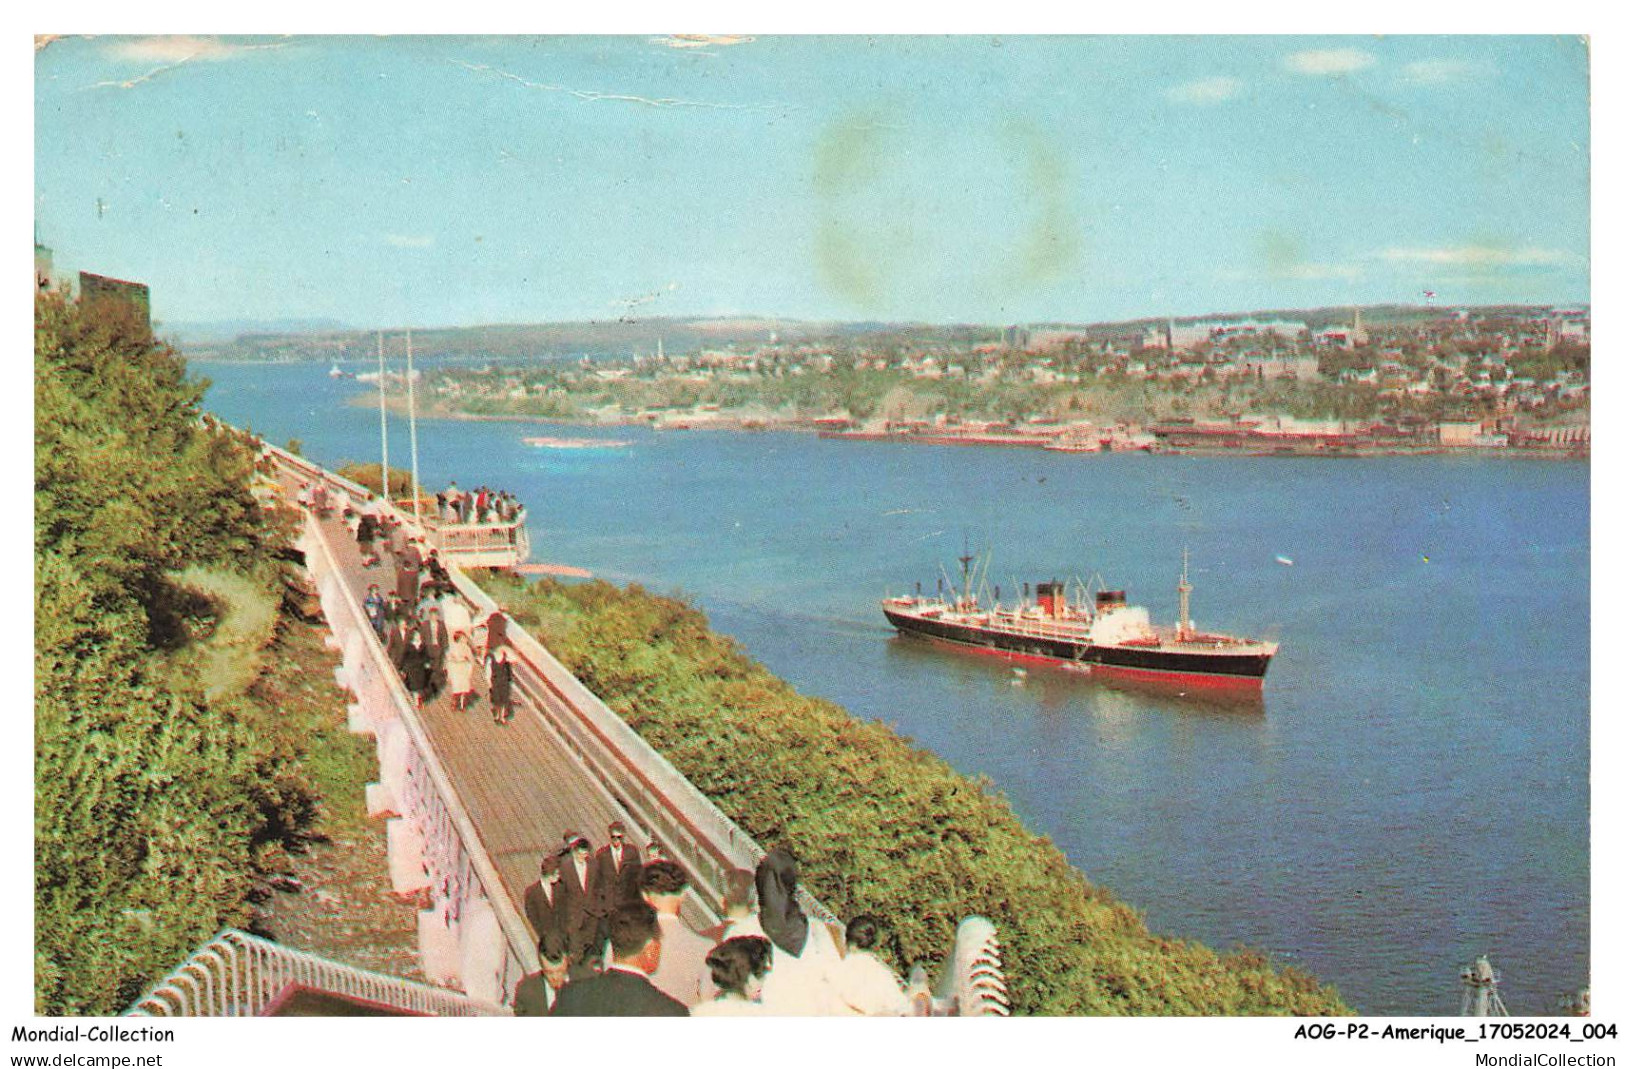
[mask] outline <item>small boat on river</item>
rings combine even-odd
[[[568,449],[622,448],[632,445],[631,441],[607,439],[536,436],[523,438],[524,444],[537,448]]]

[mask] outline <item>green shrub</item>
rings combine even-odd
[[[267,549],[277,530],[248,492],[255,452],[238,434],[199,417],[203,384],[186,378],[183,362],[115,301],[87,308],[50,294],[36,303],[35,418],[35,872],[36,1010],[48,1014],[117,1012],[218,928],[247,920],[246,899],[261,850],[310,823],[315,802],[299,768],[302,741],[280,733],[275,719],[242,692],[245,673],[222,657],[251,665],[274,630],[261,621],[242,635],[226,627],[211,648],[189,647],[193,634],[216,633],[230,591],[240,606],[273,605],[276,573]]]
[[[374,493],[379,493],[382,485],[381,478],[382,465],[377,463],[350,463],[342,466],[337,470],[338,474],[369,489]],[[412,480],[411,471],[390,467],[390,499],[410,498],[412,489]]]

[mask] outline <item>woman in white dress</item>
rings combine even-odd
[[[464,633],[453,638],[446,659],[446,668],[449,688],[455,709],[461,711],[465,709],[473,691],[473,674],[476,661],[471,639]]]
[[[768,1013],[781,1016],[810,1016],[839,1015],[849,1012],[833,987],[833,974],[843,956],[834,932],[826,923],[808,920],[795,899],[798,873],[795,857],[783,847],[770,851],[759,864],[755,875],[761,928],[773,944],[773,967],[763,982],[762,1003]]]
[[[846,929],[846,953],[832,975],[836,993],[851,1013],[868,1016],[904,1016],[911,1014],[912,1006],[903,986],[890,968],[872,952],[880,936],[880,925],[877,919],[868,915],[860,915],[849,922]]]
[[[743,1016],[763,1016],[773,1013],[759,1001],[765,976],[772,974],[773,948],[768,939],[758,936],[742,936],[726,940],[711,951],[705,959],[717,994],[690,1007],[690,1015],[696,1017]]]

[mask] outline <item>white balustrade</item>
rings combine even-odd
[[[127,1012],[129,1016],[167,1017],[186,1016],[258,1016],[271,1011],[296,988],[362,1001],[399,1013],[442,1016],[502,1016],[511,1012],[493,999],[476,999],[465,994],[338,963],[234,929],[225,929],[137,1000]]]

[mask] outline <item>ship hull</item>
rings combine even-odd
[[[1088,667],[1089,671],[1136,679],[1182,685],[1261,688],[1272,654],[1265,652],[1192,652],[1155,647],[1103,644],[1065,638],[1008,633],[942,619],[931,619],[883,607],[887,619],[898,631],[973,652],[1024,662]]]

